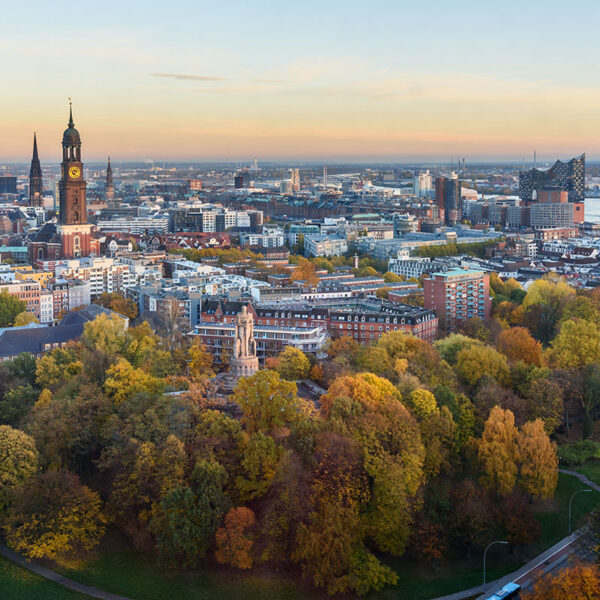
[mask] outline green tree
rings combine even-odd
[[[574,321],[570,320],[563,323],[558,334],[552,343],[548,356],[550,365],[558,368],[571,369],[578,369],[592,363],[600,362],[600,329],[596,323],[582,320]]]
[[[13,325],[16,317],[26,309],[26,304],[14,296],[5,291],[0,291],[0,327],[9,327]]]
[[[224,492],[227,480],[227,474],[223,466],[214,461],[200,460],[196,464],[190,478],[190,484],[186,486],[179,486],[167,492],[154,513],[150,528],[155,537],[158,551],[161,558],[169,563],[182,564],[190,567],[197,566],[202,558],[209,552],[216,532],[224,516],[231,507],[231,502]]]

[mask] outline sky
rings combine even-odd
[[[600,72],[598,68],[600,1],[391,0],[214,1],[195,0],[98,1],[2,2],[0,49],[0,162],[29,160],[33,134],[36,130],[42,163],[60,159],[60,140],[68,118],[68,97],[72,97],[75,123],[82,136],[84,160],[95,161],[110,155],[114,162],[132,160],[266,160],[393,161],[446,160],[459,156],[471,160],[531,158],[535,148],[541,161],[583,153],[600,159]]]

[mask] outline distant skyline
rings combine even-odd
[[[221,3],[187,0],[134,2],[74,3],[61,1],[3,5],[3,33],[0,43],[3,93],[0,99],[0,162],[26,161],[31,157],[33,130],[37,131],[41,162],[46,163],[59,160],[61,136],[68,120],[68,96],[73,97],[74,121],[81,133],[86,161],[102,161],[109,153],[115,162],[132,160],[249,161],[256,155],[260,160],[371,161],[449,161],[451,157],[463,156],[472,162],[495,159],[531,162],[534,148],[541,163],[584,153],[591,159],[600,158],[600,80],[594,51],[600,5],[592,1],[506,1],[501,4],[469,0],[344,2],[307,0],[300,4],[262,0]]]

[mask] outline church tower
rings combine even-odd
[[[43,206],[43,196],[42,173],[38,154],[36,134],[34,132],[33,155],[31,163],[29,178],[29,207],[39,207]]]
[[[61,236],[62,244],[62,257],[67,258],[86,256],[90,254],[90,241],[91,225],[87,223],[86,184],[83,178],[83,164],[81,160],[81,141],[79,133],[74,126],[72,112],[72,107],[70,104],[70,116],[68,126],[63,135],[62,145],[63,149],[63,159],[61,165],[61,178],[59,184],[59,190],[60,206],[58,230]]]
[[[114,202],[114,188],[112,170],[110,159],[110,155],[108,158],[108,162],[106,174],[106,181],[105,192],[106,200],[109,205]]]

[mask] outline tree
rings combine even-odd
[[[507,357],[509,361],[514,362],[521,360],[526,363],[540,367],[542,364],[542,346],[540,342],[535,340],[526,328],[522,327],[512,327],[512,328],[502,331],[498,339],[498,349]]]
[[[291,282],[300,281],[304,281],[310,287],[316,287],[319,282],[319,278],[317,274],[315,265],[309,260],[305,258],[300,258],[298,263],[291,275],[290,280]]]
[[[459,333],[453,333],[433,343],[435,348],[442,358],[452,365],[456,363],[460,350],[474,346],[480,346],[484,345],[481,341],[464,335]]]
[[[224,491],[227,480],[227,474],[223,466],[213,460],[199,460],[190,477],[190,485],[180,486],[168,491],[154,512],[149,528],[155,537],[158,551],[161,558],[169,563],[182,564],[192,567],[197,565],[210,549],[215,533],[219,527],[223,517],[231,507],[231,503]]]
[[[24,422],[28,413],[35,403],[38,398],[39,391],[28,384],[26,385],[20,385],[13,388],[6,392],[0,400],[0,423],[18,427]]]
[[[0,291],[0,327],[8,327],[12,326],[18,314],[22,313],[26,308],[26,304],[14,296],[5,291]]]
[[[385,283],[393,283],[402,282],[403,278],[395,273],[388,271],[383,276]]]
[[[114,357],[122,351],[126,342],[125,329],[126,323],[124,319],[117,315],[113,314],[109,316],[105,314],[99,314],[93,321],[85,323],[81,340],[86,347],[93,351],[99,351],[109,356]]]
[[[572,369],[578,369],[595,362],[600,362],[600,329],[596,323],[582,320],[571,320],[563,323],[558,334],[552,343],[548,355],[549,364],[557,368]]]
[[[511,493],[515,486],[518,472],[518,431],[514,424],[514,416],[512,412],[496,406],[492,410],[488,419],[485,424],[484,431],[479,446],[478,456],[483,472],[482,480],[486,487],[496,490],[498,494],[506,496]]]
[[[541,418],[523,425],[519,438],[520,486],[532,497],[549,498],[553,497],[558,480],[558,457],[556,444],[551,442],[544,429],[544,424]]]
[[[231,508],[225,517],[225,526],[216,531],[216,548],[215,557],[219,563],[235,567],[241,569],[251,569],[253,562],[252,550],[254,543],[252,536],[248,534],[247,530],[252,528],[255,524],[255,516],[252,510],[245,507]]]
[[[14,322],[14,327],[20,327],[25,326],[31,323],[39,323],[39,321],[34,314],[26,311],[23,311],[16,316]]]
[[[299,349],[292,346],[287,346],[278,356],[277,370],[281,378],[291,381],[299,380],[307,378],[310,370],[310,362],[307,356]]]
[[[115,404],[118,405],[131,398],[138,393],[147,392],[154,394],[163,393],[165,385],[164,380],[154,377],[142,370],[133,368],[131,364],[125,359],[120,359],[118,363],[109,368],[106,373],[107,377],[104,386],[104,390],[108,396],[112,398]]]
[[[596,564],[577,564],[559,570],[556,574],[553,572],[542,577],[535,585],[532,592],[523,593],[523,600],[589,600],[600,597],[600,570]]]
[[[243,450],[243,456],[241,462],[242,474],[236,478],[236,486],[243,502],[264,496],[267,492],[276,473],[281,455],[281,450],[275,443],[273,438],[261,432],[257,432],[251,435]]]
[[[138,308],[135,302],[131,299],[127,299],[117,292],[107,293],[109,292],[103,292],[94,302],[94,303],[118,313],[132,320],[138,316]]]
[[[530,382],[526,389],[524,396],[526,403],[526,419],[532,421],[540,417],[544,423],[545,431],[549,435],[555,432],[563,422],[564,408],[563,393],[559,385],[555,382],[543,377],[539,377]]]
[[[360,522],[354,508],[333,504],[325,504],[320,511],[311,513],[308,524],[301,524],[298,531],[296,548],[292,555],[294,561],[300,563],[304,575],[310,578],[316,587],[324,587],[330,595],[351,592],[362,594],[381,589],[386,585],[396,583],[397,577],[390,568],[381,564],[364,546],[360,540]]]
[[[557,324],[561,318],[564,307],[576,293],[563,279],[544,278],[534,281],[528,289],[522,304],[525,310],[525,316],[524,320],[534,336],[544,344],[548,344],[554,336]]]
[[[488,346],[480,346],[477,345],[465,348],[458,353],[456,368],[457,372],[465,382],[472,386],[478,383],[484,375],[492,378],[502,384],[508,382],[509,376],[509,368],[505,356]]]
[[[4,530],[8,544],[15,550],[33,559],[46,558],[54,560],[61,559],[72,553],[89,550],[98,544],[104,534],[106,521],[100,510],[101,504],[98,494],[81,484],[78,477],[66,471],[47,471],[49,472],[31,477],[14,491],[12,508],[4,524]]]
[[[214,376],[214,373],[212,369],[213,357],[208,351],[206,347],[199,341],[192,344],[188,350],[188,357],[189,373],[191,378],[197,381],[200,381]]]
[[[21,431],[5,425],[0,425],[0,514],[6,509],[10,502],[9,498],[11,491],[35,474],[38,468],[38,453],[33,438]]]
[[[272,432],[275,428],[286,427],[299,418],[300,404],[295,383],[281,379],[278,373],[268,370],[262,370],[251,376],[240,380],[234,389],[233,400],[241,407],[243,414],[243,422],[250,432],[262,431],[267,433]]]

